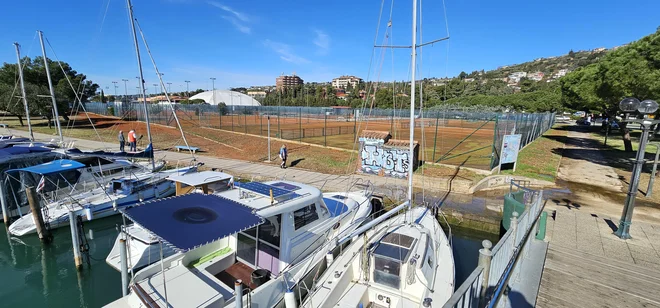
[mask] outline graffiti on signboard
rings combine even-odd
[[[409,154],[409,150],[397,148],[389,148],[378,145],[363,143],[361,154],[361,168],[362,172],[382,175],[401,178],[406,178],[411,166]]]

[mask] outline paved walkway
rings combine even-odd
[[[350,189],[355,190],[357,184],[371,182],[377,188],[378,192],[393,198],[402,197],[406,194],[407,181],[399,179],[353,174],[355,175],[333,175],[294,168],[281,169],[278,165],[251,162],[200,155],[195,155],[197,161],[204,163],[206,167],[220,169],[235,176],[260,180],[282,178],[316,186],[325,191],[345,191]],[[191,155],[187,152],[156,151],[154,156],[158,159],[164,159],[171,163],[189,164],[192,160]],[[74,147],[85,149],[117,149],[117,144],[74,138],[65,138],[66,142],[75,141]],[[35,139],[45,141],[50,140],[54,137],[46,134],[34,133]],[[28,137],[28,133],[24,131],[13,130],[12,135]]]
[[[612,234],[618,225],[618,219],[577,209],[558,208],[555,213],[555,220],[549,219],[547,239],[550,243],[536,305],[540,307],[660,307],[660,225],[656,225],[633,221],[631,229],[632,240],[622,240]]]

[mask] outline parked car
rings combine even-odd
[[[556,115],[555,122],[563,123],[567,123],[570,122],[570,117],[563,115],[558,115],[557,117]]]

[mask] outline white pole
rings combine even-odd
[[[126,296],[128,293],[128,277],[127,256],[127,252],[126,241],[123,237],[120,240],[120,252],[121,272],[122,294],[122,296]],[[122,235],[119,236],[123,236],[123,233]]]
[[[235,281],[235,307],[238,308],[243,308],[243,303],[242,296],[243,294],[242,281],[243,280],[239,279]]]
[[[64,141],[62,133],[59,119],[59,115],[56,101],[54,87],[53,87],[46,54],[43,38],[43,31],[38,31],[40,39],[41,46],[44,63],[45,68],[50,92],[55,118],[55,123],[58,134],[60,138],[60,142],[63,143]],[[116,88],[115,91],[116,93]]]
[[[270,115],[268,115],[267,118],[267,122],[268,144],[268,162],[272,161],[271,160],[271,143],[270,126]]]
[[[76,216],[73,211],[69,211],[68,216],[69,216],[72,241],[74,256],[74,262],[77,269],[80,270],[82,267],[82,261],[80,249],[80,245],[78,239],[78,232]]]
[[[31,140],[34,141],[34,137],[32,129],[31,124],[29,113],[29,109],[25,91],[25,90],[22,67],[21,62],[19,46],[21,46],[17,43],[14,43],[16,51],[17,58],[17,62],[19,74],[21,88],[22,98],[24,104],[26,115],[26,119],[28,127]]]
[[[416,90],[415,92],[416,64],[416,34],[417,12],[417,0],[412,0],[413,4],[412,29],[412,46],[411,79],[411,90],[410,113],[410,119],[409,132],[410,136],[409,140],[410,144],[409,151],[410,151],[409,158],[408,183],[408,195],[409,207],[412,207],[413,199],[413,166],[412,164],[414,156],[414,121],[415,99]]]
[[[145,112],[145,120],[147,128],[148,139],[149,143],[153,148],[148,109],[147,107],[146,92],[144,85],[144,77],[142,67],[137,35],[134,22],[133,11],[131,0],[127,0],[127,4],[129,12],[129,15],[131,26],[134,42],[139,72],[139,84],[141,92],[143,96],[143,104]],[[155,162],[152,156],[151,160],[152,166],[152,170],[155,170]]]

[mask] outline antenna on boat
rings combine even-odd
[[[30,119],[28,103],[27,101],[24,83],[23,72],[21,63],[20,50],[20,45],[16,42],[14,43],[17,57],[17,64],[19,75],[20,80],[21,90],[22,99],[24,104],[26,115],[26,119],[30,136],[31,141],[34,141],[34,137]]]
[[[138,65],[140,82],[139,83],[143,99],[143,103],[145,114],[145,119],[147,128],[147,132],[149,144],[153,147],[149,115],[147,106],[146,93],[144,85],[144,79],[142,66],[137,36],[133,14],[133,10],[131,0],[127,0],[127,4],[128,8],[130,21],[134,43]],[[155,170],[155,162],[152,154],[151,160],[152,170]]]
[[[52,106],[54,113],[55,121],[55,125],[57,129],[61,144],[65,143],[64,142],[59,119],[59,115],[56,101],[54,87],[53,88],[47,57],[43,37],[43,31],[37,31],[39,35],[42,52],[46,74],[48,82],[49,89],[52,102]]]

